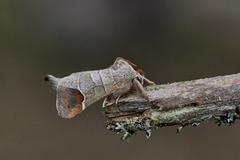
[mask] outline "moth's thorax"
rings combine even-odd
[[[111,70],[113,77],[114,80],[118,87],[119,88],[120,88],[126,85],[126,84],[130,84],[132,80],[138,73],[125,61],[121,59],[117,61],[109,68]]]

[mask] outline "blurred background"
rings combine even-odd
[[[84,1],[78,0],[53,0],[49,1],[33,0],[12,1],[2,0],[0,7],[0,91],[1,97],[0,126],[0,159],[53,160],[77,160],[81,159],[128,160],[136,159],[143,160],[173,159],[184,160],[192,159],[199,160],[239,159],[240,129],[239,120],[231,127],[224,125],[219,127],[213,121],[196,127],[186,127],[178,135],[176,132],[177,126],[169,127],[153,130],[150,139],[146,139],[145,133],[140,132],[126,143],[120,140],[121,136],[105,129],[107,120],[103,115],[102,100],[94,104],[79,115],[71,119],[64,119],[59,117],[55,108],[55,93],[49,83],[43,81],[44,74],[52,74],[57,77],[63,77],[75,72],[105,68],[111,65],[117,57],[123,57],[138,65],[145,73],[146,77],[158,84],[231,74],[240,72],[240,1],[223,0],[181,1],[176,0],[170,1],[115,1],[105,0],[101,1],[95,0]]]

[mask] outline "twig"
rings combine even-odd
[[[236,119],[239,119],[240,114],[239,110],[240,98],[240,73],[238,74],[202,79],[168,84],[147,86],[145,89],[151,101],[147,100],[134,91],[129,92],[129,93],[121,98],[116,105],[112,97],[108,97],[104,102],[105,110],[105,116],[109,119],[107,129],[118,133],[120,132],[125,133],[121,140],[126,140],[139,130],[146,132],[147,137],[150,137],[151,133],[151,129],[155,129],[166,126],[181,125],[177,130],[178,133],[184,126],[189,125],[195,126],[212,120],[216,121],[219,125],[226,123],[232,125]]]

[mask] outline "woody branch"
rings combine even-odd
[[[191,125],[195,126],[212,120],[216,121],[220,125],[226,123],[232,124],[239,118],[240,90],[240,73],[238,74],[202,79],[182,82],[159,85],[153,85],[145,87],[146,92],[150,99],[150,102],[134,91],[130,92],[119,100],[117,106],[114,102],[111,97],[108,97],[104,103],[105,109],[105,116],[109,119],[109,123],[107,129],[117,132],[124,132],[123,140],[128,138],[137,131],[141,130],[146,131],[147,137],[150,136],[151,129],[155,129],[160,127],[177,125],[179,126],[178,131],[187,125]]]

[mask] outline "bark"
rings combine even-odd
[[[240,97],[240,74],[233,74],[235,75],[222,76],[189,81],[159,85],[153,85],[145,87],[146,92],[149,97],[150,101],[147,100],[135,91],[131,91],[122,97],[116,105],[115,101],[111,96],[106,98],[103,105],[105,108],[105,116],[109,119],[108,122],[107,129],[118,133],[120,132],[124,133],[122,140],[128,139],[130,137],[137,131],[145,131],[148,138],[151,134],[151,130],[156,129],[160,127],[177,125],[181,126],[177,129],[178,133],[184,126],[189,125],[196,126],[202,123],[214,120],[220,125],[226,123],[232,125],[240,115],[239,111]]]

